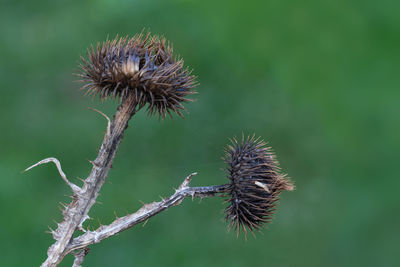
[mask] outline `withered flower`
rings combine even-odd
[[[228,192],[230,198],[228,199],[229,205],[226,209],[226,218],[230,223],[230,228],[235,228],[238,235],[242,228],[246,235],[246,226],[253,234],[254,230],[259,230],[263,224],[270,222],[273,213],[275,209],[276,202],[279,198],[279,194],[284,190],[293,190],[294,186],[285,176],[281,174],[278,162],[270,148],[266,146],[266,142],[254,136],[245,138],[244,135],[240,143],[236,138],[232,140],[232,144],[227,146],[224,159],[228,166],[226,170],[230,181]]]
[[[122,99],[133,94],[138,110],[148,104],[147,110],[150,115],[157,114],[164,119],[168,113],[171,117],[171,110],[181,116],[184,109],[182,102],[193,101],[188,96],[195,93],[194,88],[196,85],[195,76],[191,76],[191,71],[183,67],[183,60],[173,56],[172,48],[163,37],[153,36],[149,33],[145,35],[139,34],[131,38],[126,37],[122,38],[117,37],[113,40],[109,40],[97,45],[96,49],[92,46],[88,51],[87,59],[81,56],[82,62],[80,66],[82,70],[80,74],[86,84],[81,88],[87,90],[87,94],[95,96],[98,95],[103,99],[110,97]]]

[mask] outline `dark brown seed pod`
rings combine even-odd
[[[157,114],[164,119],[168,113],[171,117],[171,110],[181,116],[185,109],[182,103],[192,101],[188,96],[195,93],[194,88],[196,85],[195,76],[191,76],[191,71],[183,67],[183,60],[178,58],[174,58],[172,48],[163,37],[153,36],[148,33],[147,35],[139,34],[131,38],[126,37],[122,38],[117,37],[113,40],[109,40],[97,45],[96,49],[92,46],[88,51],[87,59],[81,56],[82,62],[80,66],[81,70],[80,76],[85,84],[82,88],[87,91],[87,94],[95,96],[98,95],[103,99],[110,97],[122,99],[129,95],[134,95],[138,110],[148,104],[147,110],[150,115]]]
[[[245,138],[244,135],[240,143],[236,138],[232,140],[232,144],[227,146],[224,160],[227,164],[227,172],[230,183],[228,193],[230,197],[227,201],[229,205],[226,209],[226,218],[230,223],[229,227],[235,229],[238,236],[241,228],[246,235],[246,227],[253,233],[261,228],[263,224],[267,223],[272,219],[272,215],[275,209],[276,202],[279,198],[279,194],[284,190],[293,190],[294,186],[284,175],[280,174],[279,164],[270,148],[266,146],[266,142],[254,136]]]

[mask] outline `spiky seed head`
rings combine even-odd
[[[195,76],[191,76],[191,71],[183,66],[183,60],[173,56],[172,46],[162,37],[148,35],[138,34],[131,38],[125,37],[106,41],[101,44],[97,43],[97,48],[91,47],[88,51],[87,58],[81,57],[82,61],[80,65],[81,71],[79,75],[84,83],[82,89],[86,90],[87,94],[95,96],[98,95],[103,99],[110,97],[123,99],[129,95],[134,96],[138,110],[148,104],[147,110],[150,115],[157,114],[162,118],[165,118],[167,113],[171,116],[171,111],[176,113],[181,116],[185,109],[182,103],[192,101],[188,96],[197,93],[193,90],[197,84],[195,80]]]
[[[241,228],[246,235],[246,226],[252,233],[256,230],[260,230],[263,224],[267,223],[272,219],[272,215],[275,209],[276,202],[279,198],[279,194],[284,190],[293,190],[294,187],[290,180],[280,173],[280,168],[274,154],[271,150],[261,138],[256,138],[254,136],[245,138],[244,135],[239,142],[235,137],[231,142],[231,144],[227,146],[224,160],[227,164],[227,172],[230,183],[228,191],[229,197],[228,201],[229,205],[226,209],[226,218],[230,223],[229,227],[235,229],[238,236]]]

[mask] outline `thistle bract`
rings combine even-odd
[[[129,95],[134,97],[137,104],[137,110],[148,104],[147,110],[150,115],[157,114],[162,118],[165,118],[167,114],[171,115],[171,111],[176,113],[181,116],[184,109],[182,102],[193,101],[188,96],[195,93],[194,88],[196,86],[195,77],[191,75],[191,71],[183,67],[183,60],[178,58],[174,58],[172,48],[163,37],[139,34],[131,38],[126,37],[109,40],[97,45],[97,48],[91,47],[88,51],[87,58],[81,57],[82,61],[80,66],[82,71],[80,75],[86,84],[81,88],[86,90],[89,95],[99,95],[103,99],[110,97],[123,99]]]
[[[242,230],[246,233],[246,227],[253,232],[254,230],[260,230],[261,226],[271,220],[279,194],[284,190],[293,190],[293,184],[280,173],[280,169],[277,161],[274,155],[264,141],[254,137],[243,138],[240,142],[236,139],[232,140],[232,144],[228,145],[224,159],[227,164],[227,172],[230,183],[228,191],[230,198],[228,199],[229,205],[226,209],[226,218],[230,223],[230,228],[235,228],[238,234]]]

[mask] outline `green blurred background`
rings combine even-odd
[[[145,28],[172,41],[176,50],[199,78],[197,102],[186,105],[190,113],[185,118],[160,122],[141,111],[131,122],[99,200],[89,214],[94,218],[88,224],[93,228],[98,227],[98,218],[105,225],[113,220],[115,211],[119,216],[132,212],[141,206],[140,201],[149,202],[170,195],[186,175],[197,170],[193,186],[226,183],[220,158],[228,137],[249,133],[260,135],[274,148],[283,169],[296,183],[297,191],[283,193],[273,222],[255,239],[250,235],[247,241],[226,230],[221,199],[189,200],[151,219],[144,228],[140,225],[93,246],[83,266],[400,266],[399,245],[400,236],[399,193],[400,183],[398,167],[400,143],[400,80],[399,69],[400,21],[398,1],[277,1],[127,1],[75,1],[2,1],[0,8],[0,148],[1,266],[37,266],[46,258],[46,250],[54,241],[45,231],[61,219],[57,202],[68,202],[70,192],[51,163],[23,174],[19,171],[44,158],[52,156],[59,158],[68,177],[78,183],[77,177],[86,177],[91,169],[87,160],[95,158],[105,130],[106,120],[86,107],[97,108],[112,116],[118,104],[114,101],[101,102],[83,96],[74,76],[79,58],[89,45],[116,35],[133,35]],[[71,266],[74,257],[68,256],[60,266]]]

